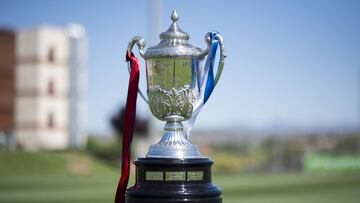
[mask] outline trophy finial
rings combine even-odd
[[[172,23],[171,24],[167,31],[161,33],[160,36],[160,40],[163,42],[162,45],[167,44],[172,46],[169,47],[173,47],[173,45],[178,44],[176,45],[182,44],[186,44],[189,37],[188,33],[185,32],[181,30],[177,22],[177,21],[179,18],[178,14],[175,9],[174,11],[173,9],[171,16]],[[161,50],[160,48],[159,50],[161,53],[164,47],[160,46]],[[169,53],[168,51],[165,51],[164,54]],[[149,53],[151,52],[146,52]],[[155,53],[150,53],[153,54]]]
[[[173,22],[176,22],[177,21],[179,17],[178,18],[178,14],[175,9],[174,11],[173,9],[172,15],[171,13],[171,18]]]

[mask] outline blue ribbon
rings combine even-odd
[[[219,41],[215,39],[217,32],[209,32],[210,37],[211,41],[211,44],[209,52],[204,69],[207,70],[208,68],[208,73],[207,78],[204,94],[204,99],[203,103],[205,104],[213,91],[214,87],[214,72],[213,72],[215,57],[216,57],[216,53],[219,43]]]
[[[192,73],[194,73],[193,71],[196,70],[197,74],[198,87],[200,92],[200,97],[199,102],[200,100],[199,106],[197,106],[193,113],[191,118],[185,123],[185,127],[186,137],[188,137],[192,128],[197,117],[197,116],[209,98],[214,88],[214,74],[213,70],[216,53],[219,43],[219,42],[216,38],[217,32],[209,32],[211,43],[209,51],[204,68],[205,69],[201,69],[198,63],[194,63],[192,60]],[[196,66],[196,68],[193,67]]]
[[[194,58],[192,58],[191,65],[191,73],[192,77],[191,84],[191,88],[193,88],[197,85],[196,84],[195,82],[197,78],[196,77],[195,71],[196,72],[197,70],[196,69],[198,65],[197,64],[198,60],[197,60]]]

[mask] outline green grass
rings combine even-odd
[[[225,203],[234,203],[238,202],[255,203],[259,203],[263,202],[270,203],[274,202],[279,203],[296,203],[300,202],[331,203],[347,202],[345,203],[359,202],[360,194],[360,175],[310,175],[288,174],[268,174],[266,175],[238,175],[215,177],[213,181],[223,189],[223,198]]]
[[[12,203],[19,202],[35,202],[39,203],[46,202],[95,202],[113,202],[116,185],[118,178],[118,171],[105,165],[101,162],[84,153],[74,152],[41,153],[7,152],[0,152],[0,202]],[[305,202],[310,203],[332,203],[347,202],[345,203],[359,202],[360,196],[360,175],[353,174],[351,175],[310,175],[288,174],[268,174],[266,175],[223,175],[214,177],[213,182],[221,187],[223,191],[224,203],[239,203],[243,202],[250,203],[301,203]],[[72,164],[75,166],[80,166],[80,173],[77,168],[73,169]]]
[[[0,152],[0,202],[66,202],[112,202],[118,177],[117,171],[107,166],[85,153],[75,152],[44,152],[40,153],[18,152]]]

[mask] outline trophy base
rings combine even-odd
[[[210,159],[206,158],[186,159],[154,158],[140,158],[134,162],[136,166],[136,181],[135,185],[129,188],[126,195],[126,203],[178,203],[182,202],[191,203],[222,203],[221,190],[217,187],[211,183],[211,166],[213,163]]]

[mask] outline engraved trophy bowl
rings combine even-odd
[[[133,46],[137,45],[140,55],[144,58],[146,63],[147,93],[148,98],[146,98],[142,91],[138,90],[141,97],[147,102],[152,113],[157,119],[166,122],[163,136],[159,142],[150,146],[148,153],[145,157],[154,158],[178,158],[182,159],[189,158],[202,158],[197,146],[189,142],[185,133],[182,121],[189,120],[192,116],[194,111],[199,105],[198,97],[200,93],[200,89],[198,83],[199,78],[201,78],[201,72],[199,68],[201,62],[206,56],[210,48],[210,39],[209,34],[205,35],[205,41],[209,47],[205,50],[193,46],[188,43],[189,35],[180,29],[177,23],[178,15],[174,10],[171,16],[172,24],[168,30],[160,34],[160,42],[156,46],[150,47],[144,53],[145,42],[143,38],[137,36],[132,38],[129,43],[127,51],[132,52]],[[220,56],[219,67],[216,75],[214,85],[219,80],[223,66],[225,57],[223,45],[223,40],[220,34],[216,35],[220,46]],[[128,66],[130,72],[130,63]]]

